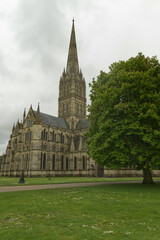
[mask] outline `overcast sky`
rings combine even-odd
[[[78,52],[79,64],[86,80],[87,90],[87,95],[89,95],[89,89],[88,84],[99,75],[100,70],[108,71],[108,66],[115,61],[124,60],[137,55],[139,51],[148,56],[157,56],[160,60],[160,0],[57,0],[0,0],[0,155],[5,153],[6,146],[10,136],[13,124],[22,119],[24,108],[28,110],[31,104],[35,110],[39,101],[42,112],[57,116],[58,94],[58,86],[60,77],[67,61],[68,49],[73,16],[74,18]]]

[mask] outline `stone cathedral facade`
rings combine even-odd
[[[95,162],[87,155],[85,145],[86,138],[85,140],[84,134],[89,126],[89,123],[86,118],[86,86],[84,77],[79,67],[77,51],[74,24],[73,20],[68,56],[67,65],[62,74],[59,84],[58,113],[58,117],[52,116],[41,112],[39,103],[36,112],[31,106],[27,114],[24,109],[23,120],[20,124],[19,120],[13,127],[1,168],[1,176],[19,176],[23,169],[25,176],[93,176],[97,176],[99,170]]]

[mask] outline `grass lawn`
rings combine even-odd
[[[134,180],[138,180],[142,181],[142,178],[105,178],[87,177],[51,177],[50,179],[45,177],[46,178],[25,178],[25,185],[49,184],[66,183],[72,183],[87,182],[91,182],[114,181],[121,181]],[[12,186],[19,185],[18,183],[20,178],[18,177],[0,177],[0,186]],[[22,185],[24,184],[19,184]]]
[[[99,239],[116,240],[160,240],[160,183],[151,186],[138,184],[106,185],[101,186],[61,189],[42,190],[18,192],[0,193],[0,239],[5,240],[80,240],[95,240]]]
[[[129,181],[127,180],[135,181],[137,180],[142,181],[142,178],[138,177],[134,177],[118,178],[105,178],[87,177],[51,177],[49,181],[49,178],[25,178],[25,183],[24,185],[31,185],[50,184],[66,183],[70,183],[89,182],[100,182],[121,181]],[[0,186],[20,186],[18,185],[22,186],[23,184],[18,184],[20,178],[18,177],[0,177]],[[160,180],[160,178],[153,178],[156,180]]]

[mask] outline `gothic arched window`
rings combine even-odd
[[[41,135],[41,140],[43,140],[44,136],[43,138],[43,134],[44,132],[42,130]]]
[[[46,132],[45,136],[45,140],[49,139],[48,138],[48,133]]]
[[[63,136],[63,132],[62,134],[61,132],[60,139],[61,144],[63,140],[62,141]]]
[[[53,130],[52,137],[52,141],[55,141],[55,134]]]
[[[64,158],[62,154],[61,161],[61,170],[65,169],[64,168]]]
[[[60,138],[62,144],[64,144],[64,137],[63,133],[61,133]]]
[[[43,171],[46,167],[46,153],[44,153],[43,158]]]
[[[83,156],[82,161],[82,168],[84,171],[86,167],[86,163],[85,156]]]
[[[86,139],[83,135],[82,140],[82,149],[86,149],[85,148]]]
[[[74,170],[78,169],[77,168],[77,159],[78,158],[74,157]]]
[[[46,130],[44,128],[43,135],[43,140],[45,140],[46,132]]]
[[[45,170],[46,166],[46,153],[42,153],[41,151],[41,155],[40,166],[40,170]]]
[[[26,157],[26,169],[29,170],[29,156],[27,152]]]
[[[46,140],[47,142],[48,134],[45,129],[41,132],[41,140]]]
[[[68,158],[66,158],[66,170],[70,169],[69,168],[69,165]]]
[[[55,154],[53,154],[52,161],[52,169],[55,170]]]
[[[43,153],[41,151],[41,155],[40,166],[40,170],[44,169],[43,168]]]

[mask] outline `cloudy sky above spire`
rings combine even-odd
[[[86,80],[87,88],[87,95],[89,95],[88,83],[99,74],[100,70],[108,71],[108,66],[115,61],[124,60],[136,55],[141,52],[150,57],[156,55],[160,60],[160,35],[159,31],[160,25],[160,0],[154,0],[86,0],[4,0],[0,0],[0,29],[1,33],[0,40],[0,154],[4,153],[11,131],[14,122],[22,119],[24,107],[28,110],[31,104],[35,110],[39,101],[41,111],[52,115],[57,116],[58,94],[58,86],[60,77],[64,67],[66,67],[70,35],[73,16],[75,20],[75,26],[79,63]]]

